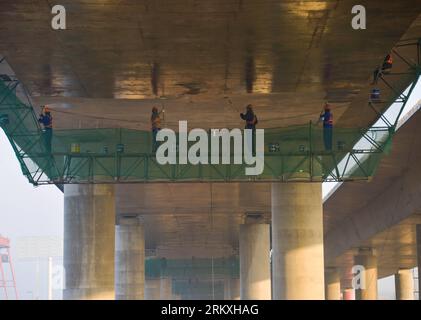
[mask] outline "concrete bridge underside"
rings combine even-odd
[[[385,55],[401,39],[420,38],[420,2],[413,0],[385,3],[381,1],[359,1],[367,10],[367,30],[356,31],[351,28],[351,11],[354,1],[245,1],[237,0],[204,2],[192,1],[61,1],[67,10],[67,31],[53,31],[50,27],[51,13],[46,1],[1,1],[0,24],[0,51],[29,91],[36,105],[48,104],[53,111],[56,129],[119,127],[148,130],[151,106],[156,105],[165,108],[164,126],[177,129],[178,120],[188,120],[190,128],[244,127],[238,115],[247,103],[252,103],[259,118],[259,128],[269,128],[303,124],[316,120],[326,99],[334,105],[335,125],[349,127],[369,126],[378,116],[366,105],[373,69],[381,63]],[[98,235],[100,242],[85,237],[79,248],[68,246],[68,255],[75,254],[87,246],[95,253],[102,243],[114,243],[114,232],[110,229],[101,229],[101,222],[114,220],[113,213],[106,209],[115,206],[116,220],[123,216],[140,216],[144,229],[138,237],[144,239],[146,251],[142,254],[140,248],[129,248],[141,262],[145,255],[171,259],[231,257],[239,254],[240,224],[246,224],[251,215],[259,218],[259,225],[271,222],[273,208],[284,204],[271,203],[271,184],[202,184],[150,184],[116,185],[111,202],[109,189],[95,189],[92,193],[110,201],[100,213],[95,201],[86,200],[92,210],[78,207],[89,190],[70,188],[67,193],[68,213],[68,230]],[[81,275],[75,271],[73,280],[80,287],[87,285],[84,296],[94,298],[109,297],[113,289],[110,277],[114,251],[108,248],[101,258],[104,264]],[[324,216],[326,264],[340,264],[334,259],[359,242],[351,241],[331,248],[335,224],[340,217],[346,218],[351,211],[342,214],[333,204],[349,188],[358,189],[361,184],[346,186],[328,202],[327,212]],[[173,286],[179,281],[200,281],[206,289],[213,277],[209,275],[197,280],[195,276],[173,280]],[[99,293],[87,282],[97,271],[106,277],[94,285],[105,289]],[[145,294],[156,298],[157,285],[144,279]],[[398,77],[391,82],[403,90],[410,82],[405,77]],[[244,237],[266,249],[270,241]],[[395,58],[394,72],[405,69],[404,63]],[[233,292],[224,297],[238,297],[238,284],[232,284]],[[293,293],[275,292],[275,297],[294,297]],[[261,289],[267,295],[267,283],[257,281]],[[211,297],[208,289],[200,291],[200,297]],[[404,133],[397,136],[393,149],[403,147],[396,143]],[[391,96],[382,84],[385,100]],[[282,195],[288,194],[288,190],[276,190]],[[384,182],[380,168],[378,181]],[[266,271],[258,275],[266,280]],[[86,229],[76,228],[86,223]],[[380,271],[381,276],[391,271]],[[243,295],[249,291],[240,288]],[[182,298],[192,297],[186,293]]]

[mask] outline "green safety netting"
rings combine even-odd
[[[216,258],[212,259],[206,258],[178,259],[150,258],[145,259],[145,277],[150,278],[171,277],[181,279],[188,279],[195,276],[200,277],[204,277],[212,274],[217,278],[231,277],[232,278],[238,278],[240,268],[238,255],[225,258]]]
[[[22,102],[17,91],[18,85],[16,81],[0,82],[0,123],[12,146],[21,165],[22,171],[31,183],[36,184],[54,183],[58,184],[75,183],[114,183],[156,181],[337,181],[368,179],[373,175],[384,152],[388,150],[394,130],[387,127],[366,129],[358,128],[334,128],[332,150],[325,150],[323,139],[323,129],[320,125],[310,124],[299,126],[271,129],[265,129],[264,142],[264,169],[262,174],[255,176],[246,175],[245,168],[251,166],[244,164],[233,164],[233,146],[231,145],[231,164],[171,164],[162,165],[158,163],[152,149],[151,132],[118,128],[54,130],[51,153],[48,152],[43,133],[31,104]]]

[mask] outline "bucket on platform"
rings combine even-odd
[[[108,146],[103,146],[103,153],[106,154],[108,153]]]
[[[71,146],[71,153],[80,153],[80,144],[76,143],[72,143]]]

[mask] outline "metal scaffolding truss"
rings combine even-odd
[[[389,151],[398,120],[420,76],[420,40],[400,42],[392,51],[409,68],[403,73],[381,73],[380,79],[390,91],[390,100],[386,102],[369,100],[368,105],[385,125],[368,128],[333,128],[333,148],[326,151],[323,141],[323,128],[311,123],[299,126],[265,130],[264,170],[262,174],[255,176],[245,175],[245,164],[159,164],[151,146],[152,137],[149,132],[136,130],[107,128],[99,129],[54,130],[51,154],[46,146],[44,133],[39,124],[27,92],[21,83],[12,76],[0,75],[0,125],[6,134],[21,166],[22,172],[33,185],[47,184],[120,183],[163,182],[271,182],[276,181],[283,182],[296,181],[300,182],[368,180],[373,176],[382,156]],[[385,118],[384,113],[391,104],[401,104],[395,119]],[[411,83],[407,91],[388,79],[398,75],[404,76],[406,84]],[[416,47],[415,54],[416,58],[403,56],[398,48]]]

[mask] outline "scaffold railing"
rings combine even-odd
[[[0,82],[0,125],[10,142],[25,176],[34,185],[50,184],[117,183],[164,182],[280,182],[299,181],[297,182],[369,180],[373,176],[383,155],[389,151],[398,119],[420,76],[419,58],[413,63],[400,56],[408,66],[408,70],[405,74],[406,80],[409,76],[412,82],[406,93],[397,90],[386,79],[389,75],[383,74],[380,78],[390,88],[393,99],[390,104],[400,102],[401,106],[395,121],[384,119],[384,126],[377,126],[369,128],[333,128],[332,149],[326,150],[324,142],[322,127],[311,123],[305,125],[264,130],[264,169],[260,175],[245,175],[245,168],[251,166],[244,164],[234,164],[233,160],[228,164],[210,164],[159,164],[152,150],[152,136],[150,132],[120,128],[109,128],[54,130],[50,150],[29,98],[23,103],[22,93],[27,94],[17,79],[3,76]],[[378,118],[382,120],[383,114],[376,109],[371,100],[369,104],[378,114]],[[419,57],[420,41],[415,44]],[[21,87],[21,94],[17,93]]]

